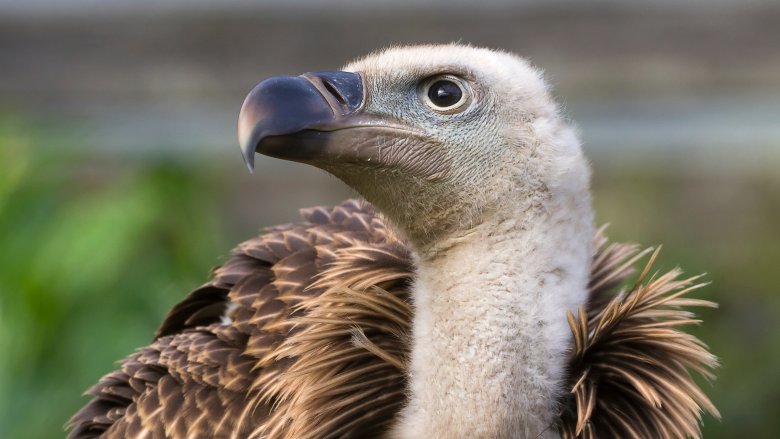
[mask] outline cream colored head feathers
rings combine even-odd
[[[395,155],[391,167],[357,169],[334,166],[326,169],[344,180],[379,208],[414,241],[424,246],[440,241],[452,232],[460,233],[480,223],[485,212],[495,210],[498,205],[519,198],[538,196],[547,191],[580,191],[588,185],[588,168],[573,130],[564,122],[540,72],[523,59],[505,52],[459,45],[391,48],[348,64],[343,70],[358,72],[364,77],[366,92],[365,112],[389,117],[414,130],[414,135],[389,139],[382,149],[389,155]],[[461,85],[464,96],[463,103],[456,108],[443,111],[432,105],[427,98],[428,87],[439,78],[449,78]]]

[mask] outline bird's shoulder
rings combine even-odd
[[[222,321],[226,318],[242,318],[247,310],[260,313],[255,320],[262,315],[271,316],[285,310],[291,311],[303,298],[319,294],[323,289],[311,285],[336,260],[340,250],[361,245],[381,245],[390,241],[399,244],[373,206],[362,200],[350,199],[335,206],[317,206],[300,210],[303,221],[268,227],[258,236],[243,242],[236,246],[225,263],[213,270],[212,278],[172,308],[157,331],[159,337]]]

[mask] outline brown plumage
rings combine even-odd
[[[137,351],[87,392],[94,398],[69,421],[70,438],[178,438],[193,437],[320,438],[375,437],[390,427],[406,399],[405,381],[412,310],[409,287],[415,275],[411,253],[369,204],[351,199],[336,207],[304,209],[303,222],[276,227],[238,246],[225,264],[215,270],[212,280],[191,293],[168,314],[152,344]],[[679,326],[698,323],[686,307],[715,306],[712,302],[689,298],[686,294],[701,285],[696,277],[681,280],[679,270],[650,276],[655,251],[633,286],[619,289],[646,252],[628,244],[608,244],[600,231],[596,239],[598,252],[592,264],[590,305],[568,319],[575,339],[568,371],[570,393],[561,399],[561,416],[549,429],[557,429],[563,438],[648,437],[700,437],[699,422],[702,410],[718,417],[718,412],[694,381],[689,370],[710,379],[716,360],[698,339],[680,330]]]

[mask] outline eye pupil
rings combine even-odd
[[[428,92],[428,97],[433,104],[439,107],[445,108],[450,107],[458,103],[462,99],[463,92],[459,86],[452,81],[446,80],[439,80],[430,85]]]

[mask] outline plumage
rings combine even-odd
[[[427,323],[420,321],[427,305],[426,289],[441,282],[431,270],[440,255],[457,254],[457,247],[488,227],[472,223],[489,214],[474,206],[456,205],[470,214],[405,200],[399,206],[388,206],[387,190],[366,182],[363,169],[334,170],[333,163],[319,164],[383,206],[352,199],[337,206],[302,210],[303,222],[269,228],[256,238],[240,244],[206,284],[192,292],[169,312],[152,343],[123,360],[120,369],[105,376],[87,392],[94,398],[69,421],[70,438],[171,437],[290,438],[409,437],[408,432],[419,420],[409,407],[430,410],[420,392],[421,337]],[[680,328],[698,322],[687,307],[714,306],[710,301],[688,298],[688,293],[701,285],[696,277],[681,280],[679,271],[651,275],[656,249],[633,285],[623,286],[647,252],[634,245],[608,243],[601,230],[593,236],[588,222],[587,177],[580,174],[580,153],[567,147],[556,147],[567,156],[565,168],[556,168],[555,157],[522,165],[529,182],[551,162],[565,180],[530,186],[527,210],[535,211],[537,202],[551,209],[584,209],[585,217],[570,230],[588,242],[571,248],[574,255],[586,250],[584,297],[579,300],[578,283],[566,278],[574,263],[555,265],[551,276],[533,277],[537,291],[562,291],[564,303],[550,318],[531,322],[543,339],[539,341],[523,325],[507,327],[509,340],[522,340],[520,351],[531,355],[545,339],[553,344],[536,371],[519,380],[542,379],[536,392],[551,392],[538,401],[518,394],[500,397],[497,404],[527,404],[534,413],[500,415],[510,423],[495,430],[474,430],[486,437],[700,437],[699,424],[702,410],[718,417],[717,411],[693,379],[690,370],[710,379],[717,362],[703,343]],[[385,173],[415,194],[430,194],[427,184],[437,186],[443,168],[427,166],[437,177],[419,177],[420,169],[397,164],[403,153],[370,165],[371,172]],[[460,54],[478,49],[444,46],[378,54],[354,65],[366,77],[404,54],[445,56],[448,49]],[[324,93],[338,94],[355,76],[331,74],[306,74],[316,87],[335,80]],[[536,129],[558,137],[559,124],[544,121],[547,104],[531,86],[522,95],[539,102],[532,108],[544,123]],[[358,107],[345,100],[329,99],[328,106],[345,105],[343,117],[351,117]],[[537,364],[533,358],[510,356],[506,359],[521,368]],[[440,352],[438,363],[469,365]],[[529,234],[535,224],[525,224],[520,232],[511,221],[510,233]],[[366,93],[378,91],[378,86],[361,76]],[[567,245],[550,248],[565,262]],[[485,301],[493,298],[489,277],[485,277]],[[563,204],[548,203],[558,192],[566,194]],[[534,256],[546,263],[543,247],[527,247],[540,250]],[[452,374],[452,369],[430,366],[433,372]],[[424,153],[414,155],[416,161],[433,160]],[[530,260],[508,261],[514,263],[533,268]],[[433,191],[448,200],[446,187]],[[495,249],[514,240],[497,239]],[[466,226],[452,219],[453,214],[470,223]],[[549,240],[555,242],[557,229],[550,229]],[[488,353],[476,351],[490,365]],[[541,314],[549,311],[538,298]],[[467,296],[460,308],[472,306]],[[473,202],[490,203],[483,195]],[[431,215],[410,219],[410,213]],[[476,267],[481,256],[471,254]],[[458,298],[456,285],[450,299]],[[560,139],[571,141],[567,131]]]

